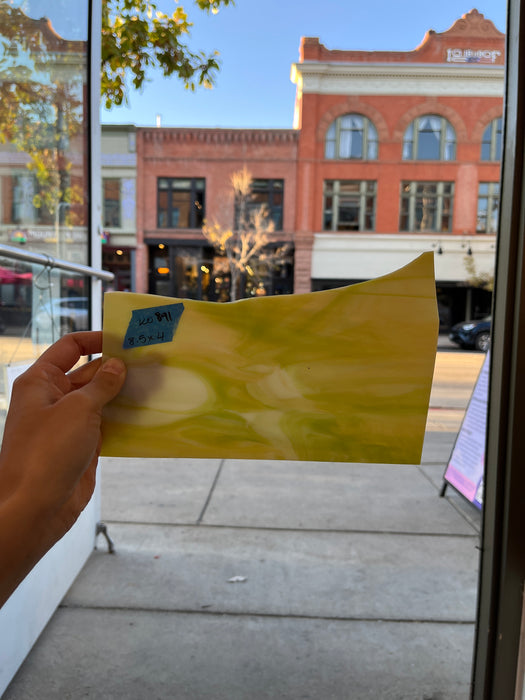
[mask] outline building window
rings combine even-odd
[[[103,178],[103,219],[105,228],[121,228],[121,196],[120,179],[112,178]]]
[[[348,114],[339,117],[331,124],[326,134],[325,147],[325,159],[359,159],[372,160],[377,159],[378,151],[378,141],[377,130],[371,121],[365,117],[357,114]]]
[[[455,159],[455,150],[456,142],[454,129],[445,118],[435,115],[425,115],[415,119],[406,129],[403,142],[403,160],[439,160],[450,161]]]
[[[39,225],[54,225],[60,212],[60,222],[63,222],[63,208],[70,205],[64,202],[60,202],[55,205],[54,211],[48,206],[49,202],[47,198],[40,196],[39,184],[37,179],[28,171],[19,174],[7,175],[2,177],[1,197],[2,223],[22,226]],[[39,202],[37,207],[34,203]]]
[[[259,209],[262,207],[268,212],[269,219],[273,221],[276,231],[281,231],[283,227],[284,180],[280,179],[253,179],[251,182],[251,191],[248,199],[246,203],[247,207],[247,213],[248,219],[251,211]],[[239,227],[239,202],[235,201],[235,221],[236,227]]]
[[[323,231],[373,231],[375,227],[376,181],[335,181],[325,181],[324,185],[323,208]]]
[[[452,219],[454,183],[450,182],[403,182],[401,192],[400,231],[422,231],[449,232],[452,228]]]
[[[481,149],[481,161],[498,161],[501,159],[502,143],[502,118],[496,118],[486,128],[483,134]]]
[[[205,188],[205,180],[192,178],[158,178],[158,228],[200,228],[203,222],[204,214]]]
[[[476,233],[497,233],[499,208],[499,183],[479,183],[476,229]]]

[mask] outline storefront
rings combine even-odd
[[[228,259],[215,253],[214,248],[199,241],[191,240],[173,242],[149,239],[148,244],[149,268],[149,293],[166,296],[223,302],[229,301],[231,278]],[[263,259],[246,266],[240,279],[237,298],[266,295],[293,293],[293,250],[288,250],[285,257],[270,264]]]

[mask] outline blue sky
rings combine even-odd
[[[398,50],[412,50],[420,43],[429,28],[442,33],[457,19],[474,7],[492,21],[500,31],[505,31],[506,17],[506,0],[485,0],[463,5],[457,0],[441,0],[437,3],[426,3],[419,0],[367,0],[361,3],[354,0],[237,0],[234,7],[223,8],[218,15],[207,15],[194,8],[192,0],[181,0],[195,25],[188,42],[193,50],[220,51],[221,70],[213,90],[198,89],[195,93],[185,90],[176,78],[166,79],[156,74],[142,91],[132,93],[129,106],[100,111],[102,123],[131,123],[141,126],[154,126],[159,114],[163,126],[291,128],[293,118],[295,87],[290,80],[290,65],[297,60],[301,36],[317,36],[329,49]],[[159,8],[168,11],[175,6],[174,0],[158,0]]]

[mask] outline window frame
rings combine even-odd
[[[524,693],[525,641],[524,595],[525,567],[523,494],[525,490],[525,471],[522,466],[525,447],[525,328],[523,312],[525,305],[525,253],[523,231],[525,215],[525,76],[522,68],[525,55],[525,7],[517,0],[509,0],[508,6],[501,185],[499,227],[497,240],[495,286],[493,300],[489,390],[485,458],[485,482],[480,550],[480,570],[471,696],[472,700],[498,700],[502,698],[522,698]]]
[[[401,181],[399,220],[399,231],[413,233],[448,233],[452,231],[454,203],[455,185],[454,181],[432,181],[410,180],[412,181]],[[418,187],[422,185],[427,185],[436,186],[436,192],[434,198],[436,201],[433,218],[435,222],[435,228],[419,228],[414,225],[417,219],[417,199],[425,194],[430,197],[434,193],[422,193],[418,192]],[[450,198],[450,205],[448,213],[444,214],[444,200],[446,197]],[[449,220],[447,228],[443,228],[443,216],[448,216]],[[408,225],[403,227],[403,217],[407,217]],[[444,191],[446,186],[451,187],[449,192]],[[404,203],[408,202],[408,206],[405,211]]]
[[[252,211],[261,207],[265,207],[268,213],[269,220],[273,221],[275,227],[274,231],[282,231],[284,218],[284,200],[285,182],[284,178],[253,178],[251,182],[250,193],[247,203],[247,214]],[[240,224],[239,217],[239,210],[240,210],[238,198],[235,198],[234,205],[234,225],[238,229]],[[267,195],[267,202],[259,201],[251,198],[258,194]],[[281,204],[275,203],[275,201],[280,194],[281,198]],[[259,183],[265,183],[265,186],[258,189]]]
[[[157,200],[156,221],[158,229],[176,229],[180,230],[199,229],[202,227],[205,216],[205,205],[206,179],[203,177],[182,177],[160,176],[157,179]],[[188,226],[173,224],[175,210],[179,208],[174,206],[174,193],[189,193],[188,204],[189,204],[188,213]],[[165,210],[166,216],[166,225],[161,224],[161,204],[160,200],[162,192],[167,192],[167,202]],[[188,189],[173,187],[174,183],[181,183],[187,181],[190,183]],[[169,185],[165,188],[161,187],[161,181],[166,181]]]
[[[457,141],[455,129],[447,118],[438,114],[428,113],[416,117],[407,127],[403,136],[402,159],[406,161],[417,161],[450,162],[456,160],[456,151]],[[439,119],[440,123],[439,158],[427,158],[419,157],[420,135],[424,131],[420,126],[423,120],[432,118]],[[453,140],[447,139],[447,131],[450,127],[453,136]],[[447,149],[450,145],[453,150],[451,157],[447,157]],[[406,153],[408,148],[411,153]]]
[[[122,185],[121,178],[115,177],[102,177],[102,200],[103,222],[104,229],[117,228],[122,228]],[[106,198],[106,183],[118,183],[118,200],[113,200]],[[111,202],[113,206],[109,207],[111,214],[116,214],[115,219],[118,223],[107,223],[108,217],[106,216],[107,206],[106,202]]]
[[[336,179],[323,181],[323,213],[322,230],[325,232],[329,231],[336,232],[350,232],[375,231],[375,225],[377,201],[377,180],[347,180]],[[353,197],[358,200],[358,228],[341,228],[340,223],[341,201],[345,196],[349,198],[353,196],[340,191],[343,185],[358,185],[359,189]],[[373,199],[372,212],[369,211],[367,199]],[[367,216],[371,218],[372,226],[370,227],[365,226],[367,220]],[[330,196],[332,200],[332,205],[330,209],[327,206],[327,200]],[[331,212],[330,217],[330,225],[327,225],[328,212]]]
[[[499,162],[501,158],[503,143],[503,117],[497,117],[490,122],[483,131],[481,146],[480,160],[483,162]],[[488,145],[489,157],[484,157],[484,151]]]
[[[357,113],[346,113],[334,119],[325,133],[324,156],[326,160],[378,160],[379,141],[377,129],[374,123],[367,116]],[[348,156],[341,155],[341,133],[346,131],[353,132],[358,130],[362,134],[361,155],[357,156],[348,155]],[[360,130],[351,128],[347,130],[342,124],[343,120],[348,117],[361,119],[363,123]],[[333,142],[333,155],[328,155],[328,144]],[[333,129],[333,137],[329,134]]]
[[[481,234],[497,234],[497,223],[499,216],[500,190],[500,182],[479,182],[478,185],[477,211],[476,218],[476,233]],[[486,205],[484,217],[485,223],[485,227],[480,227],[478,223],[480,216],[480,202],[486,200]],[[496,214],[496,224],[494,230],[490,230],[487,223],[492,220],[494,211]],[[481,192],[482,185],[487,187],[487,193]]]

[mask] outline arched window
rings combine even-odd
[[[498,161],[501,159],[502,141],[502,118],[500,117],[490,122],[483,134],[481,148],[481,161]]]
[[[406,129],[403,142],[403,160],[441,160],[450,161],[455,159],[456,138],[452,125],[444,118],[437,115],[422,115],[414,120]]]
[[[325,158],[330,159],[359,159],[370,160],[377,159],[378,143],[377,130],[371,121],[366,117],[356,114],[347,114],[339,117],[331,124],[326,134],[325,149]]]

